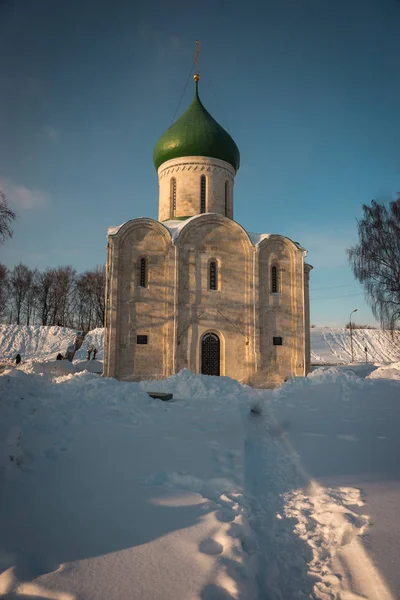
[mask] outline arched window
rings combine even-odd
[[[203,174],[200,179],[200,200],[201,198],[200,207],[200,212],[205,214],[206,210],[206,178]]]
[[[278,293],[278,283],[279,285],[278,278],[278,271],[276,266],[272,266],[271,271],[271,292],[274,293]]]
[[[217,264],[214,260],[209,263],[209,289],[212,290],[217,290],[218,288],[218,280],[217,275],[218,277],[217,268]]]
[[[228,210],[229,192],[229,183],[226,179],[225,184],[225,216],[228,216]]]
[[[141,287],[147,287],[147,283],[148,279],[147,280],[148,275],[147,270],[148,272],[147,266],[147,262],[146,258],[141,258],[140,261],[139,285]]]
[[[173,177],[170,184],[171,186],[170,193],[171,197],[172,217],[175,217],[176,213],[176,179]]]

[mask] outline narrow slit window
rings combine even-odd
[[[137,335],[137,344],[141,344],[143,345],[148,344],[148,336],[146,335]]]
[[[209,289],[212,290],[217,290],[218,288],[217,275],[217,265],[215,261],[211,261],[209,265]]]
[[[205,214],[206,210],[206,178],[203,174],[200,179],[200,187],[201,203],[200,212]]]
[[[141,258],[140,261],[140,274],[139,285],[142,287],[147,287],[147,262],[146,258]]]
[[[278,293],[278,273],[276,265],[271,268],[271,289],[272,293]]]
[[[175,178],[171,178],[171,198],[172,212],[172,216],[175,217],[176,215],[176,180]]]
[[[228,216],[228,209],[229,191],[229,182],[227,181],[225,181],[225,216]]]

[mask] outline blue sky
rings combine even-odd
[[[79,272],[105,262],[106,228],[142,215],[157,218],[158,182],[152,162],[152,146],[170,124],[185,85],[197,38],[201,40],[200,69],[200,95],[205,106],[233,136],[241,151],[241,165],[235,183],[235,219],[250,231],[285,234],[309,249],[309,262],[315,266],[311,274],[311,320],[318,325],[344,325],[352,308],[358,308],[357,322],[373,322],[373,317],[347,264],[345,249],[357,241],[356,220],[361,214],[361,204],[375,198],[390,201],[400,189],[400,110],[400,55],[399,50],[400,4],[399,0],[312,0],[186,1],[85,0],[0,0],[0,181],[19,216],[13,240],[0,249],[0,261],[11,267],[20,261],[41,268],[71,263]],[[193,94],[191,81],[183,98],[179,114],[186,108]]]

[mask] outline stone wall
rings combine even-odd
[[[107,270],[106,329],[104,374],[120,379],[146,379],[168,377],[172,372],[172,362],[174,278],[174,250],[169,232],[159,223],[150,219],[139,219],[126,223],[115,236],[109,236]],[[140,286],[140,259],[145,257],[147,272],[147,287]],[[137,344],[137,335],[147,335],[148,344]]]
[[[304,353],[305,349],[304,326],[304,309],[303,252],[298,248],[289,239],[282,236],[274,235],[260,242],[258,253],[259,317],[260,341],[259,346],[261,379],[265,379],[269,386],[276,385],[293,376],[303,376],[305,371]],[[271,276],[273,266],[277,267],[278,292],[273,294]],[[282,338],[282,345],[274,345],[274,338]]]
[[[252,305],[251,300],[253,247],[245,231],[234,221],[215,215],[204,215],[203,217],[192,221],[185,226],[177,241],[179,261],[178,282],[178,297],[177,370],[188,368],[195,372],[201,372],[201,347],[203,335],[208,332],[216,333],[221,341],[221,375],[226,375],[245,383],[249,383],[254,363],[251,325]],[[217,262],[217,290],[209,290],[209,265],[211,261]]]

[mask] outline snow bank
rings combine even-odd
[[[77,371],[86,371],[90,373],[102,374],[103,370],[103,361],[95,360],[91,359],[93,360],[74,361],[74,365]]]
[[[15,325],[0,325],[0,361],[13,360],[18,352],[21,356],[22,360],[33,359],[41,360],[51,358],[55,358],[58,353],[65,354],[69,345],[73,345],[78,331],[69,328],[54,326],[37,326]]]
[[[365,346],[368,350],[368,361],[373,363],[377,362],[381,363],[394,362],[400,360],[400,332],[396,331],[393,334],[389,331],[362,329],[353,330],[353,344],[354,362],[365,362]],[[351,362],[351,354],[350,335],[348,329],[321,328],[311,328],[311,362],[314,364],[344,364]]]
[[[30,374],[47,376],[51,379],[55,377],[77,372],[78,371],[77,367],[67,360],[57,360],[42,362],[34,360],[27,360],[18,367],[18,370]]]
[[[95,347],[97,349],[96,360],[103,360],[104,354],[104,328],[98,328],[88,332],[85,337],[82,345],[80,349],[78,349],[74,356],[74,361],[85,360],[87,359],[87,352],[89,348]]]
[[[342,370],[338,367],[321,367],[316,369],[306,377],[291,378],[280,387],[274,390],[273,393],[276,399],[282,399],[288,394],[298,393],[301,390],[316,386],[330,384],[337,385],[342,387],[348,385],[355,387],[365,387],[368,383],[352,371],[346,371]]]
[[[389,379],[396,380],[400,381],[400,362],[396,362],[398,363],[394,363],[387,365],[381,366],[370,374],[368,376],[369,379]]]

